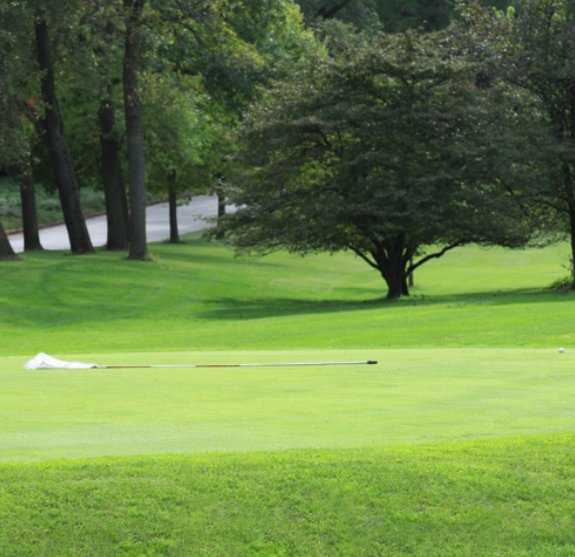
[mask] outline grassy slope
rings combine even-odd
[[[574,436],[486,443],[472,443],[386,450],[285,452],[265,454],[117,459],[2,467],[0,489],[0,554],[34,557],[38,555],[77,556],[165,555],[288,556],[344,555],[348,556],[415,555],[424,557],[505,556],[569,557],[575,554],[575,466]]]
[[[521,346],[542,347],[574,344],[575,338],[575,296],[541,290],[565,274],[562,265],[568,255],[565,247],[513,252],[469,247],[430,264],[418,274],[415,298],[390,304],[383,300],[384,286],[379,276],[366,265],[347,256],[320,256],[304,260],[281,254],[262,259],[234,258],[221,247],[197,241],[187,246],[156,246],[157,261],[151,264],[126,262],[121,255],[102,253],[87,257],[47,254],[31,256],[23,263],[3,265],[0,292],[0,354],[9,355],[45,351],[73,353],[204,350],[323,348],[477,346]]]
[[[279,255],[261,260],[231,258],[225,249],[197,241],[187,246],[157,246],[155,264],[130,263],[107,253],[85,258],[45,254],[1,266],[0,306],[0,458],[16,461],[0,465],[0,555],[571,555],[575,554],[574,458],[574,381],[571,350],[559,357],[554,348],[573,345],[575,297],[542,289],[563,274],[564,247],[524,252],[466,248],[420,272],[416,299],[389,304],[381,300],[382,283],[369,269],[345,256],[302,259]],[[380,357],[384,366],[360,368],[195,372],[187,370],[136,372],[22,373],[23,357],[39,349],[106,361],[261,360]],[[248,452],[44,462],[53,457],[192,452],[210,450]],[[172,350],[212,350],[204,353],[153,353]],[[257,349],[258,353],[233,353],[229,349]],[[22,464],[21,459],[42,459],[39,463]],[[287,452],[253,452],[290,448]]]

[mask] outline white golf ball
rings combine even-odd
[[[562,347],[558,349],[559,354],[560,353],[564,353],[565,351],[566,350]]]

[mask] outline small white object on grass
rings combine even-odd
[[[29,370],[46,369],[92,369],[100,367],[97,364],[91,363],[72,361],[66,361],[58,359],[44,353],[40,353],[25,363],[25,368]]]
[[[559,353],[563,353],[565,352],[565,348],[561,347],[558,350]]]

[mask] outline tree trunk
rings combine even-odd
[[[402,275],[402,296],[408,296],[410,295],[409,286],[409,278],[404,272]]]
[[[408,286],[409,288],[413,288],[415,286],[414,277],[414,272],[410,272],[408,276]],[[411,265],[413,265],[413,257],[411,257],[409,263]]]
[[[218,207],[218,219],[219,219],[226,215],[226,202],[225,197],[222,193],[218,193],[217,195]]]
[[[124,6],[127,11],[126,24],[126,33],[123,69],[124,102],[126,126],[130,184],[130,226],[129,257],[133,259],[146,260],[148,256],[146,233],[146,203],[144,138],[138,87],[138,79],[141,44],[141,17],[145,0],[124,0]]]
[[[170,173],[169,182],[169,212],[170,234],[170,243],[179,243],[180,241],[178,226],[177,209],[176,173],[176,171],[174,171]]]
[[[571,271],[571,288],[575,290],[575,205],[569,202],[570,239],[571,253],[571,259],[570,263]]]
[[[575,290],[575,196],[572,171],[572,167],[565,163],[564,164],[565,186],[567,192],[567,196],[569,209],[570,231],[571,255],[571,288]],[[575,141],[575,80],[570,85],[569,89],[570,109],[570,138],[572,142]]]
[[[57,184],[65,223],[69,237],[72,253],[85,253],[94,251],[81,208],[77,178],[73,167],[71,155],[63,133],[63,126],[58,104],[55,88],[53,64],[51,58],[50,46],[47,22],[44,18],[40,17],[36,20],[35,29],[35,36],[39,68],[42,72],[41,85],[42,96],[45,106],[44,119],[42,123],[43,133],[43,138],[46,144]]]
[[[18,178],[20,190],[22,219],[24,240],[24,249],[26,252],[31,251],[38,251],[43,249],[40,241],[35,190],[31,174],[30,167],[20,169]]]
[[[223,239],[224,234],[221,228],[221,220],[226,214],[226,203],[225,196],[220,192],[216,192],[218,205],[217,210],[218,222],[217,227],[217,231],[215,237],[218,239]]]
[[[99,110],[100,139],[102,152],[102,164],[101,169],[103,186],[105,194],[107,225],[107,250],[124,250],[128,248],[128,234],[127,201],[120,159],[120,143],[115,132],[115,113],[112,99],[108,98],[102,101]]]
[[[2,223],[0,223],[0,260],[13,260],[18,258],[14,252],[7,236],[3,227]]]
[[[380,263],[380,272],[388,287],[387,299],[397,299],[403,296],[410,296],[407,275],[405,269],[405,263],[400,256],[391,253],[384,263]]]
[[[395,270],[387,270],[381,273],[388,287],[387,298],[388,300],[398,299],[405,295],[409,295],[407,284],[403,275]]]
[[[404,255],[404,235],[400,234],[394,241],[389,243],[385,250],[383,244],[380,248],[373,256],[379,268],[380,273],[386,282],[388,288],[387,299],[397,299],[403,296],[409,296],[409,289],[408,278],[406,270],[407,265],[407,261]]]

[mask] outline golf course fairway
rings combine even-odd
[[[418,271],[411,299],[386,302],[382,280],[364,264],[349,255],[297,257],[282,253],[263,258],[236,258],[228,248],[193,237],[178,246],[154,245],[152,262],[129,262],[124,255],[102,252],[82,258],[47,252],[0,265],[0,555],[9,557],[136,556],[267,556],[573,557],[575,545],[575,295],[550,285],[564,279],[567,245],[513,251],[472,246],[460,249]],[[25,370],[24,363],[38,352],[101,364],[270,363],[270,367],[193,369],[182,367],[161,369]],[[366,360],[379,360],[379,365],[273,367],[273,363]]]
[[[264,363],[358,360],[365,356],[380,360],[377,366],[364,365],[273,368],[54,370],[24,371],[22,357],[0,359],[0,377],[4,387],[0,393],[0,432],[1,460],[173,453],[272,451],[299,448],[342,448],[388,446],[397,444],[460,440],[570,431],[575,418],[575,352],[559,354],[555,351],[538,349],[454,349],[412,350],[249,352],[83,355],[86,360],[101,363]]]

